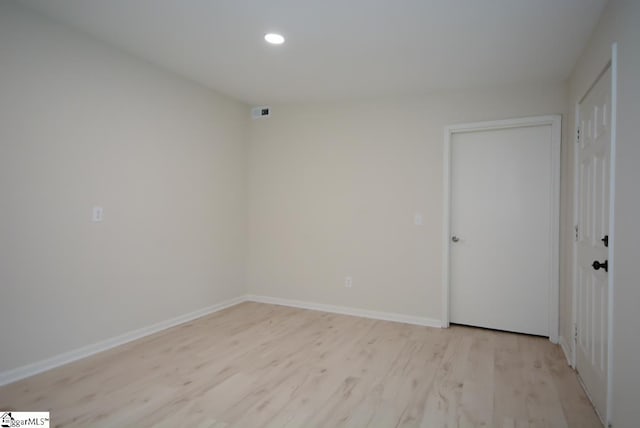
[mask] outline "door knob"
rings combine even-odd
[[[459,242],[460,239],[456,236],[454,234],[451,239],[453,243]]]
[[[608,260],[606,260],[602,263],[601,263],[598,261],[594,261],[592,265],[592,266],[595,270],[604,269],[605,272],[608,272]]]

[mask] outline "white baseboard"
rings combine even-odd
[[[279,305],[320,311],[380,320],[397,322],[422,326],[441,328],[442,326],[441,321],[436,319],[394,313],[374,311],[356,308],[337,306],[310,302],[256,295],[247,295],[245,300],[255,302]]]
[[[72,362],[118,346],[161,331],[193,320],[230,307],[246,301],[246,296],[241,296],[170,319],[145,327],[90,345],[76,349],[30,364],[6,371],[0,373],[0,386],[8,384],[34,375]]]
[[[569,366],[573,368],[573,366],[570,349],[566,340],[563,336],[559,336],[559,344],[567,360]]]

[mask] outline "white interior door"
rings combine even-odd
[[[579,117],[577,157],[577,210],[578,228],[576,248],[576,295],[577,299],[576,318],[577,323],[576,352],[576,368],[597,410],[601,416],[605,415],[606,406],[608,321],[608,266],[602,266],[608,259],[610,157],[611,135],[611,73],[609,68],[599,79],[579,106]]]
[[[552,124],[454,133],[450,141],[451,158],[450,183],[450,228],[452,241],[450,245],[450,321],[455,323],[546,336],[550,336],[550,295],[554,272],[554,223],[558,219],[554,214],[554,173],[554,145]]]

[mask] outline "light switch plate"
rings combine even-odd
[[[419,226],[423,225],[423,217],[421,213],[415,213],[414,218],[414,224]]]

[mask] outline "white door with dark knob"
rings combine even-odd
[[[576,268],[576,321],[575,332],[576,368],[594,404],[600,415],[605,415],[607,371],[609,267],[608,258],[611,121],[611,74],[610,69],[600,77],[579,106],[579,120],[577,150],[577,183]]]

